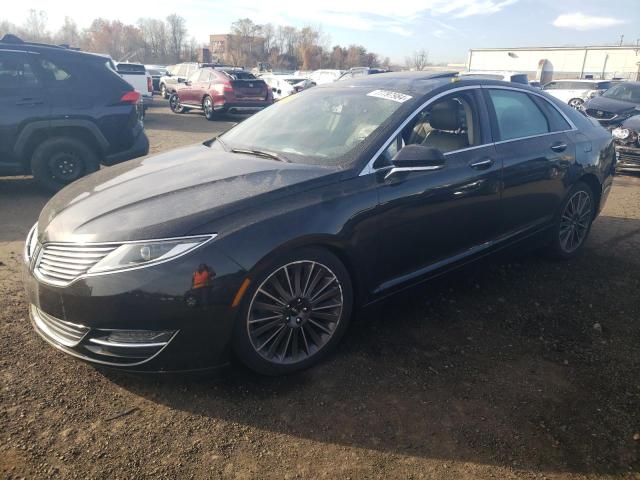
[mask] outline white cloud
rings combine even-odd
[[[591,16],[578,12],[571,14],[564,14],[560,15],[554,20],[552,24],[557,27],[584,31],[589,30],[610,27],[628,22],[626,20],[604,16]]]

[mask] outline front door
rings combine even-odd
[[[501,164],[497,159],[487,126],[487,114],[479,89],[466,89],[437,100],[417,115],[374,164],[379,185],[379,203],[377,217],[384,228],[380,232],[380,254],[376,260],[378,264],[377,292],[411,283],[452,263],[464,260],[483,250],[497,236],[500,225],[500,202]],[[419,144],[440,149],[447,160],[441,168],[428,171],[405,171],[394,174],[390,161],[396,152],[408,144]]]

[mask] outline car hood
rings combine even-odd
[[[46,204],[39,218],[39,241],[44,242],[98,242],[152,239],[186,235],[202,224],[232,213],[332,181],[333,174],[339,174],[339,169],[291,163],[227,152],[215,145],[211,148],[204,145],[188,147],[151,157],[134,160],[101,170],[64,188]]]
[[[635,109],[638,105],[634,103],[601,96],[598,96],[591,99],[585,104],[585,108],[599,110],[618,114],[624,112]]]

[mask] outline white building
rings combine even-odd
[[[479,71],[508,71],[528,73],[531,80],[540,80],[545,83],[553,79],[570,78],[583,78],[590,75],[597,79],[622,78],[632,80],[640,80],[640,47],[620,46],[596,46],[592,47],[551,47],[529,48],[499,48],[471,49],[468,56],[467,65],[468,70]]]

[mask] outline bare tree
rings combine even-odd
[[[180,62],[184,43],[187,32],[185,19],[177,14],[171,14],[166,18],[168,30],[169,44],[169,53],[175,62]]]
[[[80,42],[80,34],[76,23],[69,17],[65,15],[64,23],[54,37],[56,43],[61,44],[65,44],[71,46],[79,46]]]
[[[429,64],[428,59],[429,53],[425,49],[421,49],[414,52],[412,56],[406,57],[405,61],[406,67],[412,70],[421,71],[425,69]]]
[[[34,9],[30,9],[28,12],[27,17],[23,25],[22,34],[27,40],[37,42],[44,42],[50,39],[50,36],[46,29],[48,17],[44,11],[38,11]]]
[[[6,20],[0,20],[0,38],[1,38],[6,34],[10,33],[15,35],[16,33],[17,35],[18,30],[17,26],[10,22]]]

